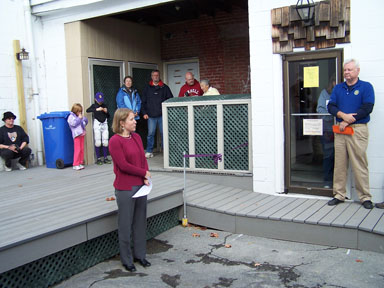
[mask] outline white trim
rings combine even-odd
[[[189,154],[195,154],[195,146],[194,137],[195,133],[194,128],[194,116],[193,105],[188,105],[188,130],[189,140]],[[192,157],[190,158],[189,159],[189,165],[190,169],[195,169],[195,159],[196,158]]]
[[[222,161],[218,161],[218,170],[224,170],[224,163],[225,159],[224,148],[224,130],[223,107],[223,103],[218,103],[217,106],[217,153],[222,155]]]

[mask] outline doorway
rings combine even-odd
[[[90,81],[91,87],[90,104],[94,103],[94,95],[98,92],[102,92],[104,95],[104,103],[107,107],[110,117],[108,120],[109,136],[110,137],[114,134],[112,128],[113,116],[115,112],[117,107],[116,102],[116,95],[119,89],[122,82],[124,70],[123,67],[124,67],[123,62],[119,61],[104,60],[94,59],[89,59],[90,75]]]
[[[331,128],[335,121],[333,116],[328,113],[327,106],[333,86],[342,80],[342,50],[327,51],[300,53],[285,55],[283,63],[284,83],[285,162],[285,180],[286,192],[291,193],[309,194],[327,196],[332,196],[334,157],[334,136]]]
[[[167,78],[168,83],[172,93],[174,97],[178,97],[180,89],[185,83],[185,73],[189,72],[193,73],[196,80],[200,81],[199,68],[199,62],[195,59],[193,60],[185,60],[184,62],[180,62],[174,63],[176,62],[168,63],[166,64]]]

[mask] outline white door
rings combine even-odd
[[[167,75],[168,85],[170,88],[174,97],[178,97],[179,92],[181,87],[185,84],[185,76],[186,72],[192,72],[194,75],[195,79],[199,81],[200,80],[199,71],[199,65],[197,61],[196,62],[178,63],[171,64],[173,63],[171,63],[167,65]]]

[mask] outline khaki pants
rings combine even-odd
[[[334,197],[344,202],[346,195],[346,187],[348,167],[350,162],[354,176],[356,189],[358,195],[361,202],[368,200],[371,200],[371,195],[369,191],[369,179],[368,162],[366,152],[368,145],[369,132],[367,124],[356,124],[350,125],[354,130],[354,134],[352,135],[335,134],[335,139],[334,143],[335,147],[335,155],[334,178],[333,191]]]

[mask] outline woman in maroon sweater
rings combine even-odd
[[[138,262],[144,267],[148,267],[151,265],[146,259],[146,220],[147,196],[131,198],[143,185],[149,185],[148,180],[151,176],[148,170],[148,166],[140,136],[134,132],[136,129],[136,123],[133,111],[125,108],[122,108],[115,111],[112,128],[115,134],[109,141],[109,146],[110,154],[113,160],[115,177],[114,185],[118,208],[118,227],[120,256],[122,264],[128,271],[133,272],[137,270],[133,262]],[[133,236],[133,254],[131,248],[131,233]]]

